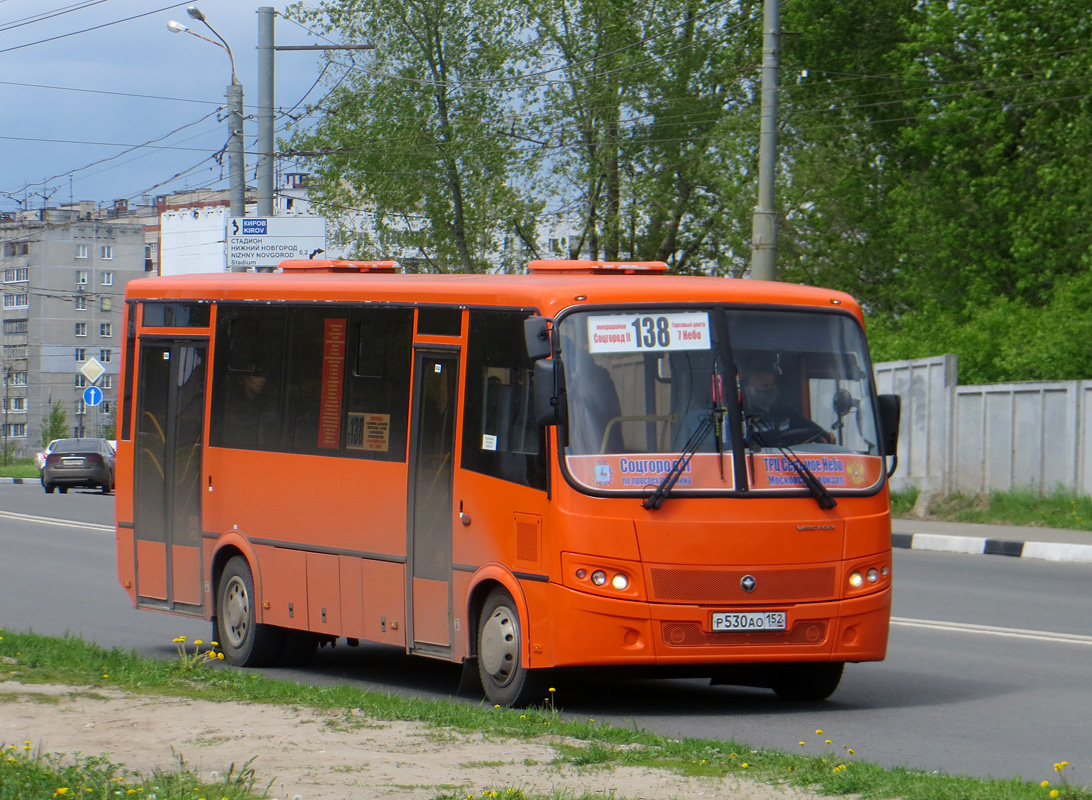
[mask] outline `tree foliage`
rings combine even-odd
[[[43,449],[48,446],[49,442],[55,439],[68,437],[67,415],[65,410],[60,402],[55,402],[50,408],[48,414],[43,417],[41,425],[40,444]]]
[[[374,41],[378,49],[331,94],[318,126],[292,140],[297,149],[312,152],[319,179],[313,197],[325,210],[362,209],[375,214],[378,242],[347,228],[362,255],[387,255],[392,247],[415,248],[434,269],[481,269],[488,262],[519,266],[529,253],[501,249],[506,238],[537,254],[535,231],[562,222],[572,231],[565,256],[666,260],[676,272],[740,276],[749,264],[751,216],[757,193],[758,72],[762,56],[762,4],[756,0],[726,3],[709,0],[536,0],[506,6],[494,0],[395,0],[379,8],[350,0],[295,14],[346,41]],[[1083,0],[1028,5],[1016,0],[795,0],[782,6],[778,258],[783,279],[845,289],[867,308],[878,359],[957,352],[965,381],[1092,376],[1092,359],[1082,349],[1092,293],[1092,46],[1092,8]]]
[[[513,234],[522,222],[525,233],[534,205],[515,186],[533,165],[519,151],[507,128],[514,106],[509,87],[516,74],[522,20],[518,6],[496,0],[450,3],[439,0],[397,0],[388,4],[345,0],[323,3],[318,10],[297,4],[289,13],[325,32],[336,32],[344,42],[375,44],[366,66],[356,66],[328,96],[318,126],[293,138],[291,146],[317,169],[311,199],[327,216],[339,220],[338,236],[360,256],[382,257],[394,252],[407,253],[429,270],[480,271],[505,234]],[[369,215],[374,225],[360,225],[360,213]]]

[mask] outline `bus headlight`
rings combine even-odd
[[[879,579],[880,575],[878,570],[875,568],[870,568],[866,574],[866,578],[869,583],[876,583]]]
[[[859,571],[855,571],[850,574],[848,581],[851,588],[860,588],[864,583],[864,576]]]
[[[597,570],[592,573],[591,578],[592,583],[597,586],[603,586],[607,580],[606,573],[601,570]]]
[[[628,588],[629,580],[625,574],[619,573],[612,578],[612,586],[619,591],[623,591]]]

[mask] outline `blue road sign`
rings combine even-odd
[[[93,385],[87,387],[83,393],[83,399],[86,404],[93,407],[99,405],[103,399],[103,391],[98,387]]]

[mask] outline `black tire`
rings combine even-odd
[[[220,579],[216,601],[216,621],[217,639],[227,662],[235,666],[253,667],[268,666],[275,664],[280,655],[284,639],[284,631],[274,626],[257,623],[255,617],[253,576],[248,562],[241,556],[234,556],[227,563]]]
[[[770,685],[774,692],[783,700],[795,702],[816,702],[828,699],[838,687],[844,668],[844,662],[812,663],[784,664],[773,666]]]
[[[59,486],[58,489],[61,494],[67,494],[68,492],[68,488],[70,487],[64,486]]]
[[[100,488],[101,494],[108,494],[112,491],[112,487],[104,484]]]
[[[485,697],[492,703],[502,706],[524,706],[544,701],[542,694],[544,680],[540,671],[527,669],[522,664],[522,625],[512,597],[505,589],[497,588],[488,595],[480,616],[477,634],[477,657],[478,669]]]
[[[55,486],[51,484],[43,484],[44,489],[45,493],[49,494],[53,494],[55,490]]]

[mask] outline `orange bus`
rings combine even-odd
[[[457,662],[493,704],[514,705],[542,701],[542,680],[567,669],[613,667],[628,674],[708,677],[715,682],[762,686],[791,699],[826,699],[838,685],[845,662],[879,661],[885,657],[891,604],[891,540],[887,480],[898,435],[898,397],[876,395],[860,309],[849,295],[812,287],[708,277],[669,276],[663,263],[532,261],[526,275],[410,275],[391,262],[294,261],[269,274],[182,275],[128,283],[116,474],[118,579],[136,607],[209,619],[227,661],[239,667],[306,662],[324,642],[387,643],[417,655]]]

